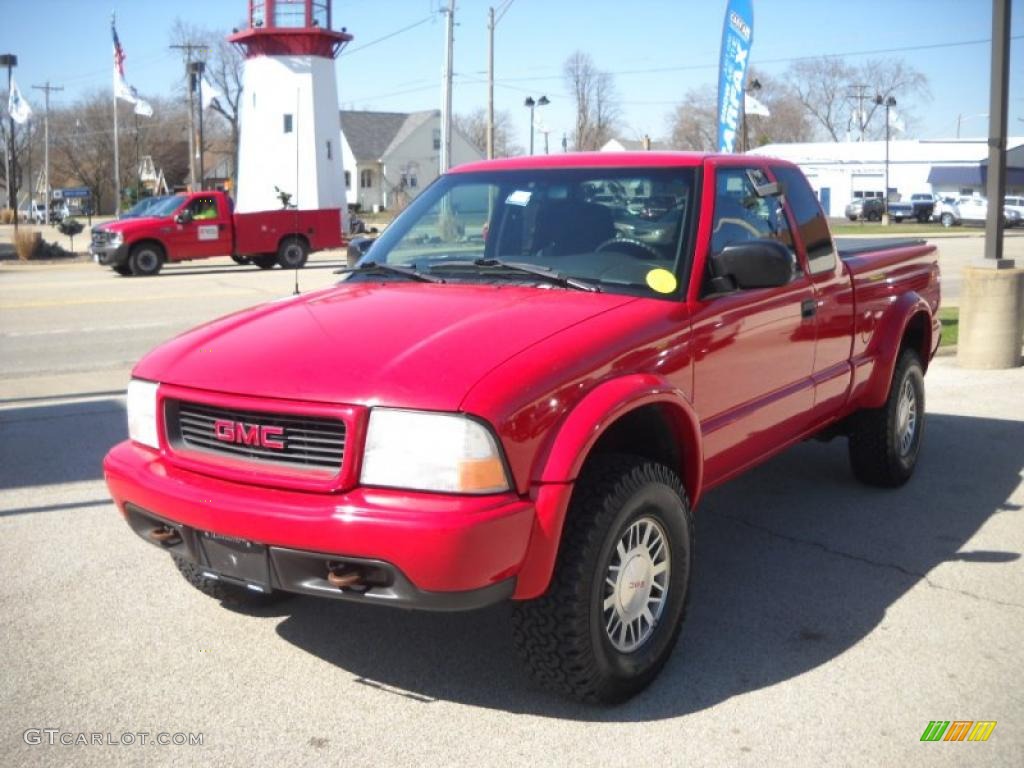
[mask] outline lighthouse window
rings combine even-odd
[[[293,130],[293,114],[284,114],[283,125],[283,133],[291,133]]]

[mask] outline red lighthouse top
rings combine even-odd
[[[334,58],[352,37],[343,29],[339,31],[331,29],[331,0],[249,0],[249,28],[232,34],[228,40],[243,47],[248,58],[265,55],[310,55]]]

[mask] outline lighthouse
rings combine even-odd
[[[288,204],[301,210],[341,209],[343,222],[346,203],[334,58],[353,36],[332,28],[331,0],[249,0],[249,27],[227,38],[243,50],[245,57],[239,113],[240,129],[236,201],[236,212],[243,213],[281,209],[284,196],[290,196]]]

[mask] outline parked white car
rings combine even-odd
[[[1017,213],[1019,218],[1017,226],[1024,222],[1024,196],[1008,196],[1004,198],[1004,212],[1008,213],[1012,211]]]
[[[960,223],[977,224],[984,224],[987,217],[988,202],[985,198],[977,197],[960,197],[955,205]],[[1011,227],[1019,225],[1023,219],[1021,213],[1011,208],[1004,208],[1004,222],[1007,227]]]
[[[941,223],[943,226],[948,228],[960,223],[960,218],[957,209],[957,199],[951,197],[937,198],[933,207],[932,220]]]

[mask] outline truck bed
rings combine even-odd
[[[886,238],[836,238],[835,242],[840,258],[844,260],[870,252],[890,250],[903,247],[924,245],[926,240],[919,238],[897,237],[890,237]]]

